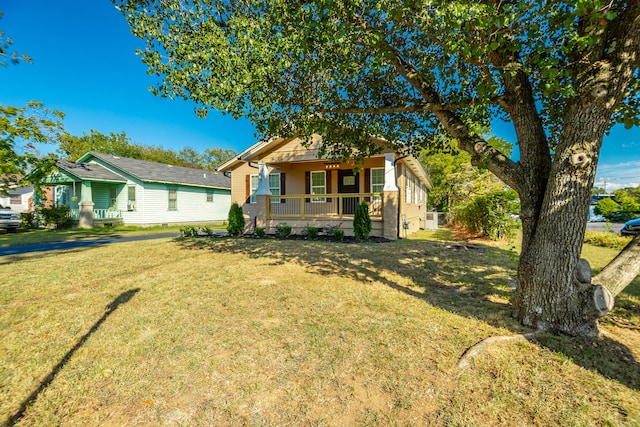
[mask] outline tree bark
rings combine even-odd
[[[600,284],[608,289],[612,296],[615,297],[640,274],[640,235],[638,235],[607,265],[603,269],[602,271],[593,278],[593,282]]]
[[[590,192],[593,182],[603,135],[607,128],[609,113],[599,100],[585,95],[568,106],[541,208],[539,212],[535,229],[528,242],[524,242],[518,273],[518,285],[514,302],[515,315],[523,324],[542,330],[584,336],[595,336],[598,332],[596,320],[606,311],[594,301],[594,292],[600,291],[590,284],[581,283],[575,276],[578,268],[590,198]]]

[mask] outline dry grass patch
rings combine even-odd
[[[0,258],[3,282],[0,286],[0,415],[5,419],[14,413],[56,365],[112,304],[110,314],[77,350],[19,420],[19,425],[438,425],[572,425],[631,424],[640,422],[638,346],[628,347],[639,331],[606,326],[612,335],[585,349],[590,344],[556,336],[537,343],[508,344],[492,348],[466,371],[457,370],[456,362],[465,349],[484,337],[523,332],[511,318],[509,307],[514,260],[507,250],[488,246],[476,251],[452,251],[448,234],[428,235],[433,240],[407,240],[383,244],[356,244],[246,239],[193,239],[132,242],[80,250]],[[112,302],[129,290],[130,299],[114,307]]]

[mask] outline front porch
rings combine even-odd
[[[109,208],[107,209],[93,209],[93,213],[92,217],[93,223],[93,227],[112,226],[123,225],[123,215],[122,210]],[[69,217],[73,224],[78,225],[80,224],[81,213],[81,209],[71,209],[69,212]]]
[[[317,219],[321,218],[337,220],[348,219],[352,221],[357,205],[364,201],[369,205],[369,214],[372,219],[384,220],[384,207],[382,193],[362,193],[358,194],[348,193],[336,193],[334,194],[325,194],[320,197],[307,194],[273,196],[267,194],[267,219]]]

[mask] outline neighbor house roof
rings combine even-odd
[[[101,181],[122,182],[126,182],[126,179],[119,175],[114,173],[100,165],[95,163],[87,163],[71,162],[64,160],[56,160],[56,166],[61,169],[82,180],[91,181]]]
[[[89,152],[80,158],[77,162],[88,162],[94,159],[101,161],[113,168],[140,180],[144,182],[155,182],[160,183],[186,185],[226,189],[230,189],[230,178],[220,173],[207,170],[187,168],[159,163],[140,160],[94,152]]]

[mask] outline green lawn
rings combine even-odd
[[[166,239],[115,244],[86,249],[0,257],[0,423],[19,412],[18,425],[246,425],[250,426],[441,425],[639,425],[640,413],[640,280],[636,280],[618,300],[619,307],[601,323],[606,334],[596,341],[544,336],[535,342],[503,343],[491,347],[465,371],[455,366],[466,348],[487,337],[524,331],[509,315],[516,254],[503,245],[483,245],[469,251],[457,246],[447,230],[390,243],[361,244],[269,239]],[[597,250],[589,256],[595,270],[616,253]]]

